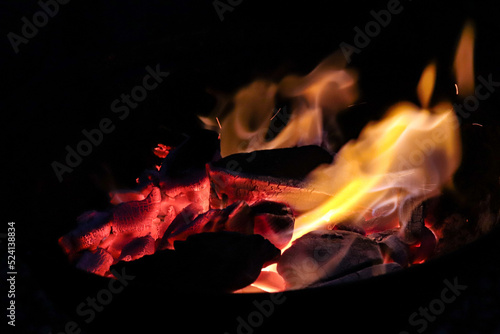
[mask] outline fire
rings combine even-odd
[[[225,103],[218,104],[225,107],[230,102],[235,106],[220,124],[218,116],[214,117],[220,125],[221,153],[222,157],[232,154],[260,150],[309,145],[322,145],[324,129],[323,116],[333,114],[351,104],[356,100],[357,96],[355,72],[343,69],[343,63],[337,54],[326,59],[310,73],[303,77],[292,75],[285,77],[278,83],[265,80],[257,80],[242,89]],[[288,99],[291,103],[291,111],[287,108],[275,109],[276,98]],[[271,123],[274,118],[280,118],[282,124],[278,126]],[[265,140],[268,134],[275,136],[272,140]],[[209,118],[201,118],[204,123],[210,123]],[[214,110],[215,115],[221,114],[223,110]]]
[[[379,122],[367,125],[358,139],[345,145],[337,155],[333,164],[313,171],[309,177],[308,186],[313,189],[328,193],[331,197],[317,208],[297,218],[293,240],[328,223],[335,223],[347,219],[362,225],[365,221],[363,217],[388,216],[397,211],[400,222],[405,222],[411,210],[423,200],[437,194],[441,188],[450,178],[458,167],[461,156],[460,138],[458,132],[458,122],[451,107],[447,110],[443,104],[437,108],[438,112],[432,112],[408,103],[401,103],[392,108],[384,119]]]
[[[357,269],[385,272],[387,262],[402,267],[425,261],[435,249],[437,237],[425,220],[423,201],[438,194],[451,180],[461,161],[461,141],[458,121],[450,102],[433,103],[432,97],[436,80],[436,66],[433,62],[424,69],[416,89],[420,103],[400,102],[392,106],[381,120],[367,124],[358,138],[347,143],[333,157],[322,148],[332,149],[334,145],[326,141],[325,132],[340,131],[335,121],[336,114],[357,101],[356,73],[345,68],[337,53],[324,61],[309,74],[303,77],[290,75],[277,82],[259,79],[219,103],[213,115],[200,119],[218,130],[220,143],[220,156],[282,148],[294,148],[289,161],[296,161],[297,146],[313,145],[328,157],[317,162],[299,177],[286,175],[283,180],[265,173],[255,173],[253,180],[234,169],[215,165],[218,158],[218,141],[213,133],[203,138],[212,152],[195,168],[192,177],[185,176],[192,171],[176,165],[176,160],[193,153],[199,142],[189,140],[174,149],[161,143],[152,151],[164,162],[137,178],[138,190],[110,192],[112,208],[105,212],[88,211],[79,218],[79,227],[58,240],[70,257],[78,254],[79,267],[106,277],[111,265],[123,261],[131,261],[159,250],[176,249],[174,242],[182,242],[194,234],[206,232],[237,232],[238,236],[260,234],[259,239],[267,244],[272,256],[256,266],[253,284],[236,291],[241,292],[265,291],[270,292],[305,286]],[[473,27],[469,24],[464,28],[455,57],[456,94],[462,96],[473,92]],[[398,258],[381,246],[386,237],[393,243],[384,247],[401,251]],[[315,242],[320,252],[311,258],[308,242]],[[348,271],[339,264],[350,256],[352,260]],[[415,222],[420,223],[419,238],[412,237]],[[302,277],[294,283],[287,270]],[[312,231],[305,239],[301,249],[299,238]],[[289,163],[283,163],[283,155],[279,155],[279,167]],[[296,240],[294,247],[277,259]],[[236,202],[228,206],[228,198]],[[369,267],[357,268],[360,263]],[[265,263],[272,264],[261,270]],[[336,266],[344,271],[335,272]],[[264,161],[271,159],[264,154]]]
[[[472,23],[468,22],[464,28],[457,49],[454,62],[454,69],[457,82],[457,95],[464,97],[474,94],[474,69],[473,65],[474,55],[474,29]]]

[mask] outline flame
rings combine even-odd
[[[467,22],[463,30],[457,49],[454,62],[454,70],[457,82],[457,96],[465,97],[474,94],[474,69],[473,65],[474,57],[474,28],[471,22]],[[461,90],[458,90],[459,86]]]
[[[432,93],[434,89],[434,85],[436,77],[436,67],[434,63],[432,63],[426,67],[423,72],[417,87],[417,94],[419,98],[420,103],[422,107],[427,108],[429,105],[430,100],[432,96]]]
[[[308,176],[308,188],[328,194],[329,199],[314,209],[296,218],[293,240],[313,230],[343,221],[347,219],[364,227],[367,223],[364,217],[390,217],[396,213],[401,225],[408,221],[412,209],[425,199],[438,194],[442,186],[449,181],[459,165],[461,158],[461,150],[458,121],[451,105],[446,102],[436,106],[431,110],[423,109],[408,102],[403,102],[392,107],[381,121],[368,124],[363,130],[359,138],[346,144],[337,154],[333,163],[328,166],[320,166]],[[424,70],[418,89],[423,104],[427,104],[431,96],[436,67],[432,65]]]
[[[231,154],[258,150],[282,148],[309,145],[322,145],[324,129],[323,116],[340,111],[355,101],[357,97],[355,74],[343,68],[343,64],[338,55],[333,55],[322,62],[310,73],[303,77],[292,75],[285,77],[278,83],[260,79],[241,89],[225,103],[218,103],[219,109],[214,111],[219,123],[219,116],[224,111],[220,109],[231,105],[235,105],[220,124],[221,154],[224,157]],[[289,100],[291,108],[285,107],[279,109],[275,108],[277,98]],[[208,117],[199,117],[208,126],[213,126]],[[265,140],[268,134],[272,134],[273,140]]]

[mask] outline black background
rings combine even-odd
[[[258,77],[277,79],[288,73],[306,74],[343,42],[353,44],[355,26],[362,28],[371,20],[370,11],[385,9],[388,1],[340,1],[334,2],[244,1],[220,21],[211,1],[73,1],[61,6],[59,13],[15,54],[6,36],[10,31],[20,34],[23,16],[30,18],[40,9],[36,2],[4,1],[0,3],[1,27],[0,72],[3,180],[5,221],[16,221],[18,270],[17,323],[27,331],[41,333],[58,332],[69,319],[84,324],[75,311],[77,305],[101,289],[103,283],[73,269],[57,246],[57,238],[75,227],[75,218],[85,210],[104,210],[108,205],[109,190],[132,186],[136,177],[153,163],[151,150],[158,142],[178,139],[197,131],[200,125],[195,115],[209,113],[215,102],[206,89],[229,93]],[[445,278],[469,285],[467,291],[436,320],[428,331],[461,332],[467,333],[500,331],[500,277],[498,247],[499,231],[495,230],[484,238],[454,253],[402,272],[354,284],[325,289],[289,292],[286,300],[255,332],[284,331],[306,326],[311,333],[359,332],[363,329],[385,332],[416,331],[408,323],[408,316],[439,296]],[[346,131],[354,137],[359,129],[353,124],[379,118],[386,107],[402,99],[416,101],[415,88],[422,70],[431,60],[436,60],[439,69],[435,100],[455,95],[451,67],[456,45],[465,20],[472,19],[477,27],[475,75],[499,77],[498,11],[486,1],[402,1],[403,10],[349,64],[360,71],[361,100],[370,106],[370,111],[353,116],[352,128]],[[236,333],[237,316],[246,317],[254,308],[251,301],[266,299],[266,295],[201,295],[178,291],[172,286],[172,291],[146,295],[125,291],[84,330],[88,333],[114,331],[131,332],[134,325],[142,326],[142,332],[177,332]],[[467,201],[476,201],[498,190],[498,94],[487,99],[463,124],[466,166],[461,169],[458,182]],[[74,147],[83,137],[80,131],[97,127],[103,117],[110,117],[117,126],[81,165],[59,182],[50,164],[54,161],[64,162],[66,144]],[[110,110],[111,102],[142,82],[146,67],[158,65],[171,75],[121,122]],[[484,128],[472,127],[472,123],[480,123]]]

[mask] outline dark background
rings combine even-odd
[[[76,216],[87,210],[104,210],[108,205],[107,192],[132,186],[137,176],[154,162],[151,150],[158,142],[176,141],[200,129],[196,114],[208,114],[215,102],[206,89],[229,93],[258,77],[277,79],[288,73],[306,74],[343,42],[353,44],[355,26],[362,28],[371,20],[370,11],[385,9],[388,1],[289,2],[245,0],[220,21],[211,1],[73,1],[61,6],[59,13],[15,54],[6,36],[10,31],[20,34],[23,15],[30,19],[40,8],[36,2],[12,1],[0,2],[0,74],[3,180],[5,221],[17,221],[17,324],[28,332],[55,333],[70,319],[82,322],[74,312],[77,305],[102,288],[102,282],[73,269],[57,245],[57,238],[74,228]],[[454,253],[399,273],[341,287],[287,293],[287,301],[255,332],[284,331],[307,325],[309,332],[357,332],[362,328],[385,332],[416,331],[408,323],[408,316],[439,296],[445,278],[469,285],[468,290],[435,321],[429,331],[476,333],[499,331],[500,304],[499,231],[495,230],[484,238]],[[361,98],[369,107],[344,116],[347,137],[355,137],[367,120],[379,118],[386,107],[402,99],[416,101],[415,88],[422,70],[432,59],[437,61],[439,71],[435,99],[454,98],[454,81],[450,74],[455,47],[466,19],[472,19],[476,26],[475,75],[499,77],[498,14],[491,1],[401,1],[404,8],[349,64],[360,71]],[[179,323],[182,332],[236,332],[237,316],[245,317],[254,309],[251,301],[266,299],[267,295],[200,295],[177,291],[174,286],[170,292],[142,295],[139,288],[124,292],[84,330],[89,333],[113,330],[131,331],[133,325],[139,325],[146,334],[156,327],[163,332],[178,332],[172,328]],[[463,124],[465,162],[457,176],[463,212],[489,194],[498,201],[498,98],[498,93],[485,101]],[[83,138],[81,130],[96,128],[103,117],[111,118],[117,128],[60,183],[51,167],[53,161],[65,161],[65,145],[75,146]],[[154,68],[157,64],[171,75],[122,121],[110,109],[111,102],[141,83],[147,65]]]

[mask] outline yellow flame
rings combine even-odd
[[[432,96],[432,93],[434,89],[434,85],[436,77],[436,67],[434,63],[432,63],[426,67],[423,72],[417,87],[417,94],[422,107],[427,108],[429,105],[430,100]]]
[[[474,28],[471,22],[467,22],[463,30],[457,49],[454,62],[454,69],[457,82],[457,86],[461,89],[457,90],[457,95],[464,97],[474,94],[474,68],[473,64],[474,60]]]
[[[436,194],[444,183],[449,180],[459,165],[461,153],[457,119],[450,105],[440,105],[435,108],[439,113],[432,113],[409,103],[400,103],[391,109],[384,119],[366,126],[357,140],[347,143],[337,155],[333,164],[326,167],[320,167],[309,175],[308,186],[318,191],[328,193],[331,197],[323,204],[296,219],[293,240],[312,230],[350,218],[355,223],[363,225],[365,215],[372,216],[377,209],[384,208],[383,215],[389,215],[397,210],[400,220],[406,220],[414,206],[424,199]]]
[[[343,68],[343,63],[336,54],[328,58],[321,63],[310,73],[303,77],[292,75],[285,77],[278,83],[265,80],[257,80],[240,90],[227,101],[217,104],[226,108],[229,104],[234,106],[222,120],[220,132],[221,144],[221,153],[223,157],[231,154],[259,150],[309,145],[321,145],[323,138],[324,126],[322,122],[324,115],[333,114],[343,109],[354,102],[357,97],[356,81],[354,73]],[[275,107],[277,98],[287,99],[290,103],[289,108],[282,108],[278,113]],[[208,117],[199,117],[208,126],[213,126]],[[215,115],[221,115],[225,110],[214,110]],[[265,140],[268,134],[272,134],[272,140]]]

